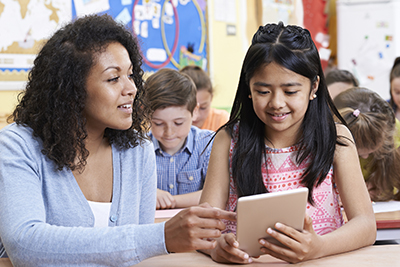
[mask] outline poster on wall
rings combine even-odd
[[[0,88],[6,82],[10,82],[14,84],[5,87],[12,89],[20,89],[26,80],[34,59],[40,48],[47,39],[49,35],[62,25],[62,24],[71,20],[72,16],[71,12],[72,8],[71,1],[57,0],[48,1],[40,0],[15,1],[9,0],[0,0]]]
[[[206,4],[205,0],[136,0],[133,5],[132,20],[134,33],[137,35],[142,51],[142,55],[145,63],[143,67],[145,71],[153,72],[163,67],[179,69],[187,65],[196,65],[206,69],[207,64],[206,47],[206,29],[205,16]]]
[[[137,37],[141,47],[144,64],[143,69],[147,72],[153,72],[163,67],[179,69],[187,65],[197,65],[205,69],[207,65],[206,40],[206,0],[122,0],[118,1],[100,0],[28,0],[24,1],[0,0],[0,90],[19,90],[23,89],[34,59],[42,46],[53,32],[72,19],[89,14],[109,14],[116,20],[132,30]]]

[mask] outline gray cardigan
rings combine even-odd
[[[101,266],[130,266],[150,257],[167,253],[164,238],[164,223],[154,224],[156,196],[156,174],[154,149],[150,141],[131,149],[120,150],[112,145],[113,169],[113,194],[110,214],[109,227],[101,228],[93,228],[94,216],[89,205],[71,171],[65,168],[61,171],[57,170],[55,164],[41,153],[42,144],[40,139],[33,137],[31,128],[11,124],[0,131],[0,238],[14,266],[58,266],[62,265]]]

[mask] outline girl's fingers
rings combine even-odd
[[[304,220],[304,230],[308,231],[309,232],[314,232],[313,225],[312,226],[313,222],[313,221],[311,217],[306,214]]]
[[[252,261],[248,254],[238,248],[238,243],[235,238],[233,234],[228,234],[224,236],[225,240],[224,239],[225,242],[220,243],[220,249],[218,252],[219,256],[220,256],[230,262],[237,263],[249,263]]]

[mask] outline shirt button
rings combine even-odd
[[[191,181],[194,179],[193,176],[190,176],[188,179]]]
[[[170,159],[171,164],[174,160],[173,158],[170,158]]]
[[[170,189],[173,189],[174,187],[173,183],[172,185],[171,183],[169,186]]]
[[[110,221],[113,222],[115,222],[118,218],[118,216],[117,215],[113,215],[110,217]]]

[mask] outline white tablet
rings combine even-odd
[[[279,222],[299,230],[303,230],[304,220],[308,195],[308,188],[300,188],[291,190],[241,197],[238,199],[237,208],[237,240],[239,243],[239,248],[247,253],[251,256],[257,256],[263,254],[260,250],[261,246],[258,242],[260,238],[266,238],[267,241],[281,245],[277,240],[269,236],[265,231],[269,228],[275,229],[274,225]]]

